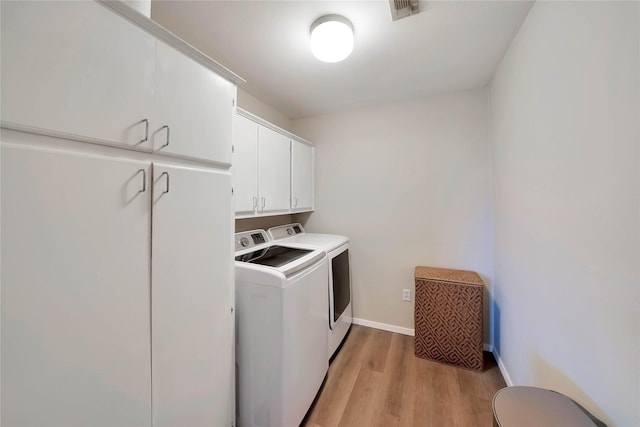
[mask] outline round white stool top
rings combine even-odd
[[[523,386],[515,386],[501,389],[493,396],[493,407],[494,419],[499,427],[550,427],[554,426],[571,427],[598,427],[575,402],[566,396],[557,392],[540,388]]]

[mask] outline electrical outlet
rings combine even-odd
[[[410,289],[403,289],[402,297],[403,301],[411,301],[411,293]]]

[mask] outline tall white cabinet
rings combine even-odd
[[[239,108],[234,123],[234,148],[232,164],[235,208],[236,218],[241,218],[313,211],[314,207],[314,145]]]
[[[2,224],[2,426],[101,426],[150,425],[151,420],[150,259],[150,163],[127,160],[6,143],[3,138],[1,156]]]
[[[1,426],[231,426],[235,419],[233,225],[232,190],[230,169],[232,121],[235,110],[235,86],[232,75],[221,76],[175,49],[165,33],[149,20],[141,28],[133,23],[139,16],[125,17],[96,2],[2,2],[2,128],[0,136],[1,233]],[[184,42],[174,41],[183,52]],[[132,58],[131,67],[120,66]],[[164,38],[157,41],[154,30]]]
[[[232,230],[231,191],[231,177],[229,173],[200,168],[177,166],[157,161],[153,167],[154,182],[153,187],[152,303],[153,417],[155,426],[207,426],[228,425],[232,418],[229,412],[233,407],[235,395],[230,393],[234,386],[234,332],[232,320],[234,266],[230,259],[231,239],[219,230]]]

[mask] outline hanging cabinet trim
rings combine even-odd
[[[130,22],[142,29],[204,66],[210,69],[236,85],[240,83],[246,83],[246,80],[236,74],[224,66],[215,61],[205,54],[160,25],[129,6],[121,0],[94,0],[98,3],[110,9]]]
[[[315,144],[302,138],[271,123],[237,106],[236,112],[240,115],[263,126],[268,128],[276,132],[285,136],[290,139],[300,142],[311,147],[315,147]]]

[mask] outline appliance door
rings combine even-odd
[[[327,347],[328,349],[327,306],[327,288],[328,265],[325,258],[314,267],[303,271],[290,286],[283,290],[282,302],[283,348],[282,356],[283,398],[282,406],[283,410],[282,423],[274,423],[270,426],[299,426],[311,406],[322,384],[328,369]]]
[[[299,426],[322,384],[328,369],[326,351],[328,344],[328,321],[327,286],[328,264],[323,251],[323,259],[306,268],[288,279],[279,279],[287,282],[278,287],[243,279],[243,270],[257,271],[247,265],[236,265],[236,281],[237,333],[236,352],[238,383],[238,427],[280,427]],[[265,269],[260,274],[277,276],[274,271]]]
[[[347,243],[328,253],[329,263],[329,320],[330,328],[333,330],[336,324],[349,306],[351,301],[351,284],[350,267],[349,248]]]

